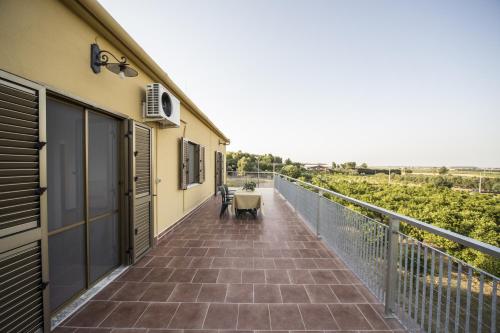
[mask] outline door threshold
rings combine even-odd
[[[93,297],[103,289],[110,283],[114,281],[118,276],[126,270],[130,266],[120,266],[111,272],[106,276],[76,299],[70,303],[62,309],[55,315],[51,317],[51,330],[53,330],[65,320],[82,307]]]

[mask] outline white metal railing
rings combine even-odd
[[[499,325],[500,316],[497,301],[500,295],[499,286],[499,278],[404,234],[399,229],[399,223],[403,222],[491,256],[496,260],[500,260],[500,249],[496,247],[426,223],[302,181],[278,174],[274,174],[274,187],[292,206],[303,218],[310,228],[332,248],[385,306],[385,315],[396,316],[411,332],[496,332]],[[349,202],[385,216],[389,222],[382,223],[350,209],[325,197],[325,194]]]

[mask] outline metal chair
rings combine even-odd
[[[235,192],[237,191],[234,190],[229,190],[228,186],[226,185],[228,184],[223,184],[223,186],[227,195],[230,197],[233,197]]]
[[[225,186],[224,185],[219,187],[221,194],[222,201],[221,206],[220,214],[219,217],[223,217],[222,216],[226,210],[227,210],[228,206],[232,205],[232,203],[234,195],[229,195],[226,190]]]

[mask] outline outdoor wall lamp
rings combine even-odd
[[[96,42],[91,45],[91,54],[90,65],[94,73],[100,73],[101,69],[101,66],[105,66],[108,70],[119,75],[123,79],[126,77],[134,77],[138,76],[138,72],[127,64],[127,57],[122,56],[120,60],[114,55],[110,52],[105,50],[101,50]],[[109,55],[118,62],[109,62]]]

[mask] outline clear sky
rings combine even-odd
[[[389,1],[377,0],[302,1],[282,0],[163,0],[151,1],[99,0],[110,13],[232,141],[228,149],[260,153],[272,153],[303,162],[366,162],[370,165],[430,165],[500,167],[500,0],[463,0]]]

